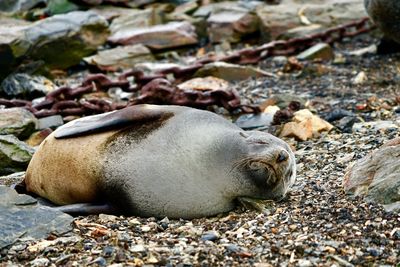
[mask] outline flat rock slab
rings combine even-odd
[[[152,49],[156,50],[177,47],[196,44],[198,41],[194,26],[188,22],[172,22],[167,24],[140,28],[132,28],[118,31],[110,36],[108,40],[112,43],[124,45],[135,44],[142,44]]]
[[[343,186],[346,193],[358,196],[364,196],[366,200],[382,204],[387,211],[400,211],[400,138],[397,138],[390,141],[379,149],[371,153],[365,157],[359,160],[352,166],[348,168],[344,178]]]
[[[89,57],[83,59],[90,65],[96,65],[100,69],[104,71],[116,71],[122,69],[133,68],[137,63],[149,61],[153,61],[154,57],[153,56],[148,48],[141,44],[134,45],[130,45],[118,47],[111,49],[98,52],[96,55]]]
[[[18,64],[23,55],[36,60],[43,60],[49,68],[66,68],[75,65],[84,57],[96,51],[97,47],[105,42],[109,34],[107,21],[102,17],[93,12],[76,11],[65,14],[53,16],[28,25],[22,21],[15,26],[9,23],[0,25],[0,58],[5,59],[0,65],[0,76],[5,76],[7,72],[11,72],[13,65]]]
[[[59,211],[55,211],[47,207],[39,205],[35,199],[27,195],[19,195],[14,189],[4,186],[0,186],[0,220],[1,224],[0,231],[0,249],[13,244],[20,239],[40,239],[45,238],[52,233],[63,234],[72,230],[71,224],[73,220],[73,217]]]
[[[353,21],[367,16],[364,6],[363,0],[349,0],[333,1],[329,0],[309,1],[284,0],[278,5],[267,5],[257,10],[258,16],[261,22],[261,33],[265,40],[275,39],[289,30],[299,26],[304,26],[303,22],[321,25],[325,27],[332,27],[336,25]]]
[[[271,76],[271,74],[254,67],[237,65],[223,62],[215,62],[207,64],[196,72],[194,76],[201,77],[212,76],[232,82],[233,81],[239,81],[244,80],[250,78],[258,78],[267,76]]]

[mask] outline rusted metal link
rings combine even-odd
[[[123,108],[127,104],[114,103],[101,99],[84,99],[83,96],[92,92],[105,91],[111,88],[120,88],[126,92],[139,92],[139,96],[130,100],[129,105],[144,103],[184,105],[200,108],[206,108],[212,105],[222,106],[229,111],[240,109],[244,112],[249,113],[258,112],[259,108],[240,104],[240,95],[233,89],[228,91],[220,90],[199,91],[195,90],[182,90],[176,87],[176,83],[191,77],[198,70],[206,64],[219,61],[241,64],[255,64],[268,57],[279,55],[292,55],[320,42],[331,43],[339,41],[347,37],[352,37],[367,32],[373,28],[369,23],[368,17],[363,19],[328,29],[323,32],[299,38],[273,41],[254,48],[246,48],[221,57],[212,56],[199,59],[190,66],[167,68],[149,76],[139,69],[130,70],[118,76],[116,80],[112,80],[104,74],[90,74],[77,88],[61,87],[49,93],[42,102],[32,105],[31,101],[0,99],[0,105],[7,107],[24,107],[32,112],[37,118],[59,114],[63,116],[76,115],[87,115],[100,113]],[[172,75],[176,81],[174,85],[166,79]]]

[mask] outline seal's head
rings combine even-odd
[[[243,197],[278,200],[283,199],[289,188],[294,184],[296,177],[296,166],[294,154],[287,143],[276,137],[267,133],[256,131],[240,132],[240,134],[245,140],[247,148],[248,146],[247,156],[237,161],[234,166],[235,171],[240,174],[241,178],[244,179],[245,183],[250,185],[251,190],[243,195]]]

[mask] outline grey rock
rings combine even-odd
[[[397,129],[399,128],[399,126],[391,121],[378,120],[378,121],[365,122],[355,123],[352,128],[354,132],[365,132],[369,130],[379,131],[383,131]]]
[[[297,54],[297,59],[302,60],[313,60],[317,59],[324,60],[332,60],[334,57],[334,53],[332,48],[329,44],[323,43],[319,43],[315,45],[302,52],[298,55]]]
[[[42,3],[47,3],[47,0],[4,0],[0,1],[0,11],[5,12],[18,12],[30,10],[32,8]]]
[[[38,129],[41,130],[49,128],[56,128],[64,124],[64,123],[63,119],[61,115],[52,115],[54,116],[50,116],[38,119]]]
[[[243,129],[247,130],[261,128],[268,128],[271,124],[273,120],[274,114],[268,113],[261,113],[257,114],[248,114],[242,115],[236,120],[235,124],[242,128]]]
[[[381,204],[389,211],[400,211],[400,138],[397,138],[390,141],[379,149],[371,153],[358,161],[347,169],[343,182],[344,190],[349,194],[364,196],[367,201],[376,202]]]
[[[150,27],[155,25],[162,24],[164,21],[162,15],[154,9],[151,8],[144,10],[130,9],[130,12],[125,12],[113,20],[110,26],[111,35],[120,35],[126,32],[130,32],[134,29],[146,27]]]
[[[260,20],[260,28],[262,37],[266,41],[277,38],[291,29],[301,26],[303,26],[298,14],[299,10],[303,10],[303,17],[307,18],[312,24],[318,24],[325,28],[356,20],[367,16],[362,1],[358,0],[347,0],[335,1],[327,0],[313,1],[283,0],[281,4],[277,5],[267,5],[261,8],[257,9],[257,14]]]
[[[124,45],[133,44],[138,44],[140,43],[152,49],[162,49],[171,48],[188,45],[192,45],[197,43],[197,37],[194,26],[188,22],[172,22],[165,24],[139,28],[131,28],[118,31],[111,35],[108,40],[112,43]]]
[[[204,241],[215,241],[220,238],[220,234],[216,231],[208,231],[206,232],[202,235],[200,239]]]
[[[268,76],[272,76],[271,74],[260,69],[254,67],[248,66],[243,66],[222,62],[211,63],[207,64],[200,69],[195,73],[195,76],[200,77],[212,76],[223,79],[229,81],[239,81],[244,80],[250,78],[256,78]]]
[[[13,135],[19,138],[26,138],[30,136],[34,132],[38,125],[38,121],[31,112],[23,108],[9,108],[5,109],[0,109],[0,135],[9,135],[7,134]]]
[[[96,55],[89,57],[83,58],[87,63],[91,65],[96,65],[100,69],[106,71],[115,71],[119,69],[133,68],[137,63],[149,61],[153,61],[155,59],[148,48],[141,44],[137,44],[135,45],[130,45],[111,49],[98,52]]]
[[[56,88],[52,81],[42,76],[32,76],[28,74],[24,73],[10,74],[1,84],[0,89],[0,94],[2,94],[9,98],[29,99],[30,100],[37,97],[44,96],[48,93]]]
[[[21,195],[11,188],[4,186],[0,186],[0,197],[2,200],[0,203],[0,219],[2,226],[0,229],[0,249],[13,244],[19,239],[31,238],[38,239],[45,238],[52,233],[62,234],[72,230],[71,224],[73,219],[71,216],[47,207],[41,206],[37,204],[35,199],[26,195]]]
[[[29,147],[29,146],[12,135],[0,135],[0,175],[4,175],[16,172],[24,171],[26,168],[34,152],[33,148]]]
[[[49,266],[50,264],[50,260],[46,258],[37,258],[35,259],[30,262],[30,266],[35,267],[42,267]]]
[[[256,15],[252,12],[247,9],[238,7],[235,2],[229,2],[224,8],[213,12],[207,20],[208,26],[209,37],[212,42],[221,42],[225,41],[232,42],[238,42],[245,36],[254,33],[258,30],[258,19]]]
[[[400,17],[400,2],[396,0],[364,0],[365,7],[368,14],[380,30],[384,33],[385,37],[400,43],[400,27],[399,23],[397,23]]]
[[[84,57],[89,55],[95,51],[99,45],[104,44],[109,33],[107,20],[93,12],[74,11],[66,14],[58,15],[38,21],[32,24],[27,24],[22,22],[17,25],[11,24],[0,24],[0,58],[5,59],[1,64],[0,77],[10,73],[15,65],[24,57],[30,58],[34,60],[43,60],[47,67],[52,68],[66,68],[75,65]]]

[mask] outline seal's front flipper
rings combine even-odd
[[[120,129],[130,125],[133,123],[141,122],[146,123],[159,119],[164,116],[168,116],[172,113],[166,111],[166,110],[154,105],[147,105],[142,105],[129,106],[123,109],[107,113],[91,116],[73,121],[57,129],[54,133],[55,138],[59,139],[85,135],[87,134],[94,133],[104,132],[109,130]]]
[[[78,204],[73,204],[61,206],[51,207],[52,209],[56,210],[76,216],[81,215],[88,215],[104,213],[107,214],[116,214],[117,210],[110,205],[108,204],[103,204],[81,203],[76,203]]]

